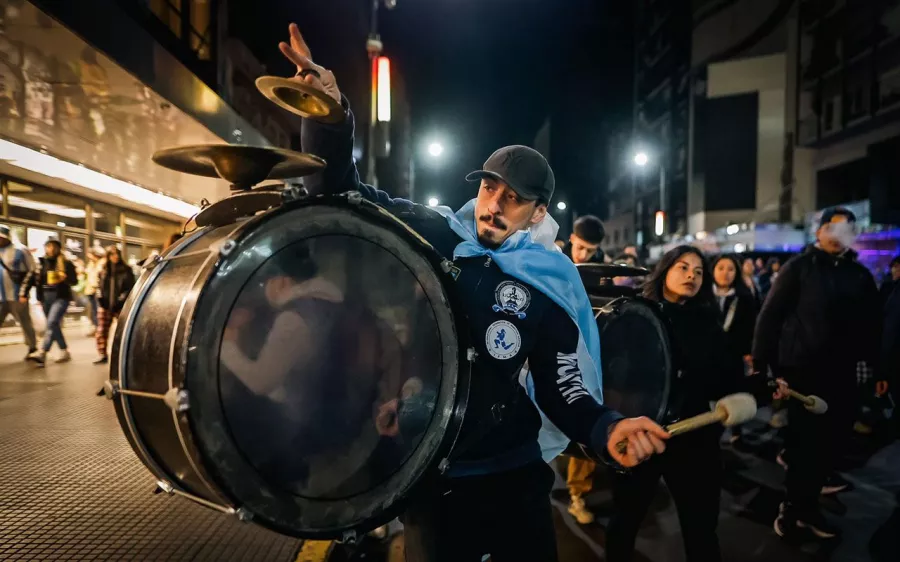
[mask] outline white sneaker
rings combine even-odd
[[[43,366],[45,362],[46,356],[46,352],[42,351],[43,350],[39,350],[29,354],[27,357],[28,360],[36,362],[39,366]]]
[[[593,522],[595,518],[594,514],[586,508],[583,498],[579,497],[572,497],[568,508],[568,512],[573,515],[578,523],[582,525],[586,525]]]
[[[71,361],[71,355],[69,351],[68,350],[64,350],[56,360],[55,362],[58,363],[65,363]]]

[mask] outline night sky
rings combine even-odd
[[[552,141],[550,160],[557,177],[557,200],[565,199],[583,212],[602,213],[608,161],[606,134],[619,120],[630,117],[631,75],[630,22],[617,12],[628,12],[627,2],[596,0],[398,0],[394,11],[381,10],[381,32],[386,54],[404,75],[411,108],[417,199],[436,194],[443,202],[457,207],[476,193],[463,179],[465,173],[478,168],[493,150],[507,144],[532,144],[545,119],[551,118]],[[230,26],[268,66],[271,73],[292,74],[291,68],[280,60],[276,42],[285,36],[288,21],[296,20],[310,44],[315,60],[335,71],[340,86],[348,93],[367,89],[364,42],[367,27],[366,0],[281,0],[265,11],[251,10]],[[424,147],[431,137],[440,137],[447,149],[441,165],[429,163]],[[356,17],[338,7],[363,5]]]

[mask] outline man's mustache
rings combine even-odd
[[[506,229],[506,225],[498,218],[500,217],[496,217],[489,215],[485,215],[478,218],[480,221],[489,223],[496,228],[502,229]]]

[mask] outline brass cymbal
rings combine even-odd
[[[256,79],[256,85],[259,91],[267,98],[286,110],[303,117],[326,123],[336,123],[341,121],[345,115],[342,105],[326,94],[302,82],[274,76],[263,76]]]
[[[164,167],[180,172],[207,177],[220,178],[230,182],[234,190],[247,189],[267,179],[282,179],[306,176],[317,172],[325,167],[325,161],[317,156],[285,149],[277,148],[222,144],[182,146],[159,150],[151,157],[154,162]]]

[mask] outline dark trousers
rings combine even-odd
[[[626,474],[615,474],[613,478],[614,511],[606,533],[607,561],[612,562],[627,562],[632,560],[635,541],[642,521],[657,491],[659,478],[663,478],[676,506],[688,562],[716,562],[721,560],[717,531],[722,471],[718,439],[721,432],[716,428],[707,428],[672,438],[668,443],[666,452],[640,465]]]
[[[402,518],[407,562],[480,562],[485,554],[490,554],[492,562],[554,562],[558,559],[549,494],[554,480],[554,473],[546,463],[539,461],[518,469],[489,475],[449,479],[418,494]]]
[[[828,410],[825,414],[817,415],[808,412],[798,400],[788,399],[789,420],[785,436],[786,460],[788,464],[786,480],[787,499],[793,509],[800,513],[817,510],[821,489],[829,475],[834,471],[836,463],[851,437],[857,406],[857,389],[849,383],[843,391],[810,388],[816,385],[807,385],[804,389],[798,381],[797,391],[804,393],[816,394],[828,401]],[[856,376],[852,366],[850,372],[841,375],[846,378]]]

